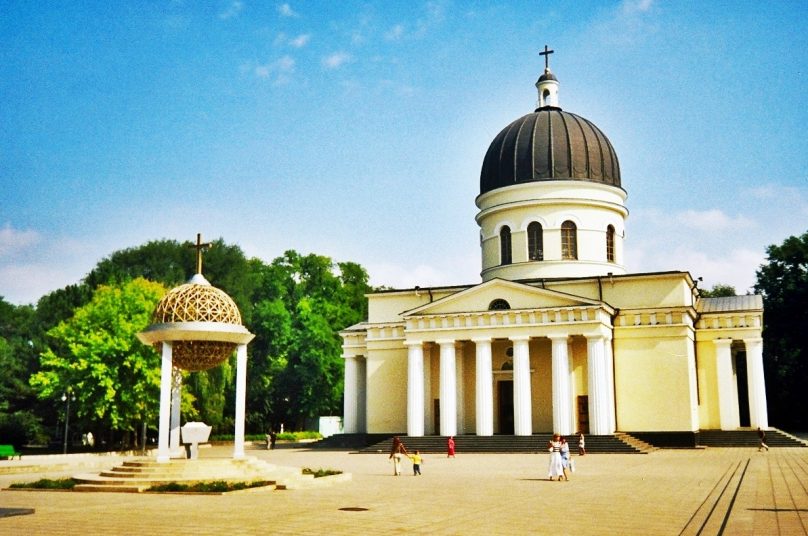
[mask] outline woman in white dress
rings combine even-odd
[[[556,477],[558,477],[558,481],[561,481],[562,477],[565,477],[561,456],[561,443],[559,434],[554,434],[552,440],[548,444],[548,450],[550,454],[548,476],[551,481]]]

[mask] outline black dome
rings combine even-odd
[[[608,139],[592,122],[575,114],[563,111],[559,108],[546,106],[518,119],[502,130],[491,143],[484,160],[480,180],[480,194],[499,188],[527,182],[562,180],[584,180],[621,187],[619,164],[615,151]]]

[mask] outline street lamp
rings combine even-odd
[[[65,429],[64,433],[63,454],[67,453],[69,426],[70,404],[71,401],[75,401],[75,395],[69,387],[67,391],[62,394],[61,400],[66,403],[65,416]]]

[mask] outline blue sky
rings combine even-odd
[[[806,85],[808,2],[755,2],[567,1],[451,2],[272,2],[242,1],[59,2],[6,2],[0,22],[0,296],[13,303],[32,303],[47,292],[81,280],[105,255],[155,239],[221,238],[268,262],[288,249],[358,262],[369,270],[373,284],[403,287],[479,282],[480,260],[475,201],[483,155],[494,136],[513,120],[533,110],[536,99],[534,84],[544,64],[538,53],[547,43],[556,51],[550,65],[560,81],[560,106],[594,122],[608,135],[619,156],[628,209],[626,259],[629,271],[688,270],[708,287],[721,281],[745,293],[765,255],[765,247],[808,230],[808,162]]]

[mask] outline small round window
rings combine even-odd
[[[494,299],[489,305],[489,310],[506,310],[510,309],[510,305],[506,300],[502,299]]]

